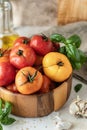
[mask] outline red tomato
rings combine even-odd
[[[39,91],[39,92],[44,93],[51,91],[50,90],[51,80],[45,75],[43,75],[43,83]]]
[[[36,60],[34,65],[37,66],[41,66],[42,64],[43,56],[36,54]]]
[[[51,51],[58,51],[60,48],[60,44],[55,42],[53,44],[53,50]]]
[[[15,41],[13,47],[23,44],[24,45],[30,46],[30,39],[27,37],[23,37],[25,36],[21,37],[18,37]]]
[[[31,39],[30,43],[30,47],[32,47],[36,52],[37,53],[44,56],[46,54],[52,51],[53,45],[49,38],[48,38],[44,35],[34,35]]]
[[[20,69],[27,66],[33,66],[33,64],[34,64],[36,59],[36,55],[34,51],[31,47],[29,47],[22,45],[20,45],[15,47],[11,50],[10,55],[10,60],[11,64],[15,66],[16,68]]]
[[[9,51],[0,50],[0,86],[4,86],[9,84],[14,81],[16,73],[16,69],[12,66],[9,60]]]
[[[13,82],[15,78],[16,72],[15,68],[11,65],[9,61],[5,61],[7,62],[0,62],[0,86],[3,86],[8,85]]]
[[[13,83],[9,85],[5,88],[8,90],[12,92],[17,93],[18,91],[16,86],[15,83]]]

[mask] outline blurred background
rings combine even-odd
[[[11,0],[11,1],[13,8],[13,19],[14,27],[23,26],[23,25],[36,26],[52,26],[57,25],[57,14],[58,0]]]

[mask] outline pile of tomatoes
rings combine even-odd
[[[0,49],[0,86],[3,87],[4,87],[13,92],[17,92],[23,94],[32,94],[37,92],[38,93],[43,93],[48,92],[54,88],[58,85],[58,83],[62,82],[68,78],[72,72],[72,67],[69,61],[66,56],[57,52],[60,47],[60,44],[58,43],[52,43],[50,39],[43,34],[41,35],[35,35],[30,38],[26,37],[20,37],[16,39],[11,49],[7,50]],[[69,70],[67,74],[67,69]],[[65,73],[65,75],[62,74]]]

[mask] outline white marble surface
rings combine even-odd
[[[75,116],[70,115],[69,110],[69,106],[73,99],[77,99],[76,98],[78,94],[82,99],[87,99],[87,84],[85,84],[74,78],[73,79],[72,84],[72,88],[70,96],[67,102],[59,111],[51,113],[51,114],[45,117],[37,118],[24,118],[18,117],[11,115],[12,116],[16,119],[16,122],[13,124],[9,126],[3,126],[4,130],[61,130],[56,127],[58,123],[58,120],[53,118],[55,117],[55,115],[59,114],[60,117],[67,122],[68,122],[68,121],[72,123],[72,128],[68,130],[87,130],[87,119],[82,119],[84,118],[78,119],[74,117]],[[27,36],[31,36],[32,34],[39,33],[46,30],[50,28],[51,27],[21,27],[17,29],[17,31],[20,35],[25,36],[23,35]],[[77,93],[74,91],[74,86],[79,83],[82,83],[83,86],[81,90]]]
[[[42,33],[42,32],[47,30],[51,28],[51,26],[28,26],[22,27],[22,26],[18,28],[15,28],[15,30],[19,35],[24,36],[28,36],[29,37],[33,35],[38,33]]]
[[[16,122],[13,124],[9,126],[3,126],[4,130],[61,130],[57,128],[57,126],[58,120],[56,119],[54,119],[57,114],[59,114],[59,117],[63,119],[63,120],[67,122],[71,122],[72,124],[72,125],[71,129],[68,130],[87,130],[87,119],[79,118],[78,119],[75,117],[71,115],[70,116],[69,110],[69,106],[73,99],[75,99],[77,96],[78,94],[81,98],[82,96],[82,99],[86,99],[87,97],[87,85],[73,78],[72,86],[72,90],[68,101],[67,102],[59,111],[51,113],[50,115],[44,117],[38,118],[24,118],[18,117],[11,115],[12,116],[16,119]],[[74,86],[78,83],[82,83],[83,85],[82,89],[77,93],[74,91]]]

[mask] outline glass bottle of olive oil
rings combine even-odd
[[[16,33],[15,32],[13,28],[13,24],[12,11],[12,6],[10,1],[8,0],[0,0],[0,48],[7,49],[11,48],[13,45],[15,38],[16,40],[19,35]]]

